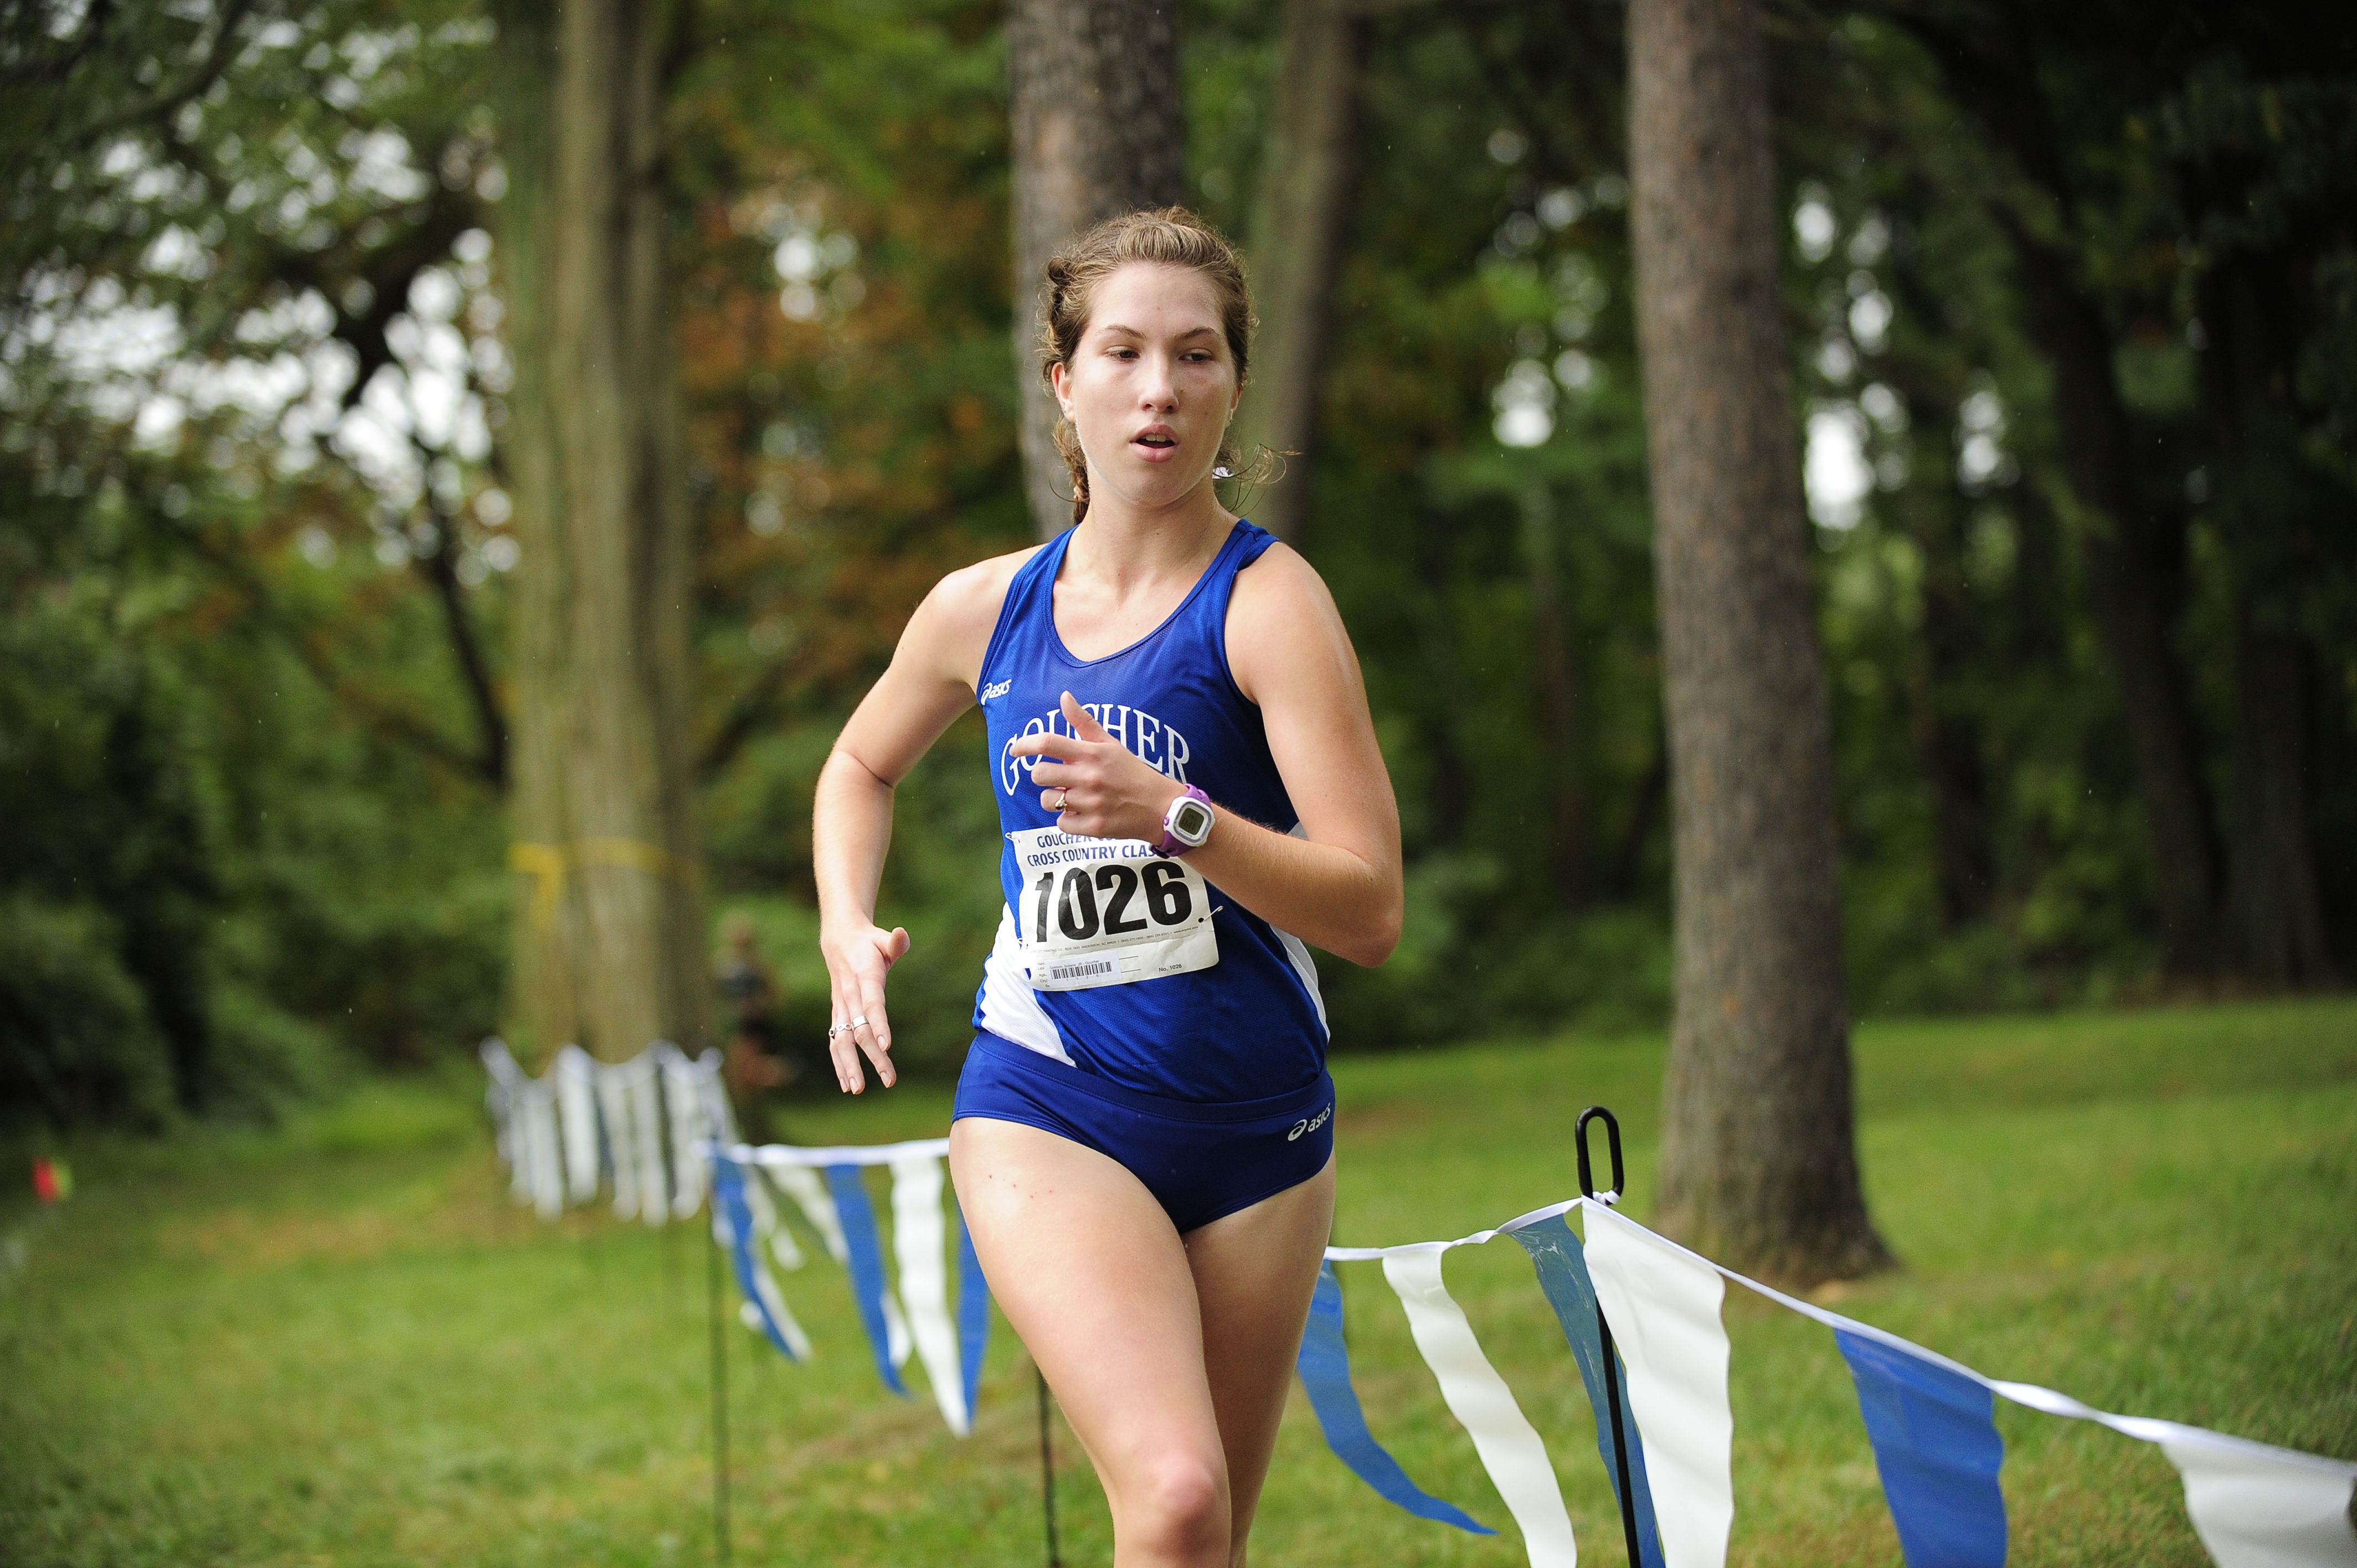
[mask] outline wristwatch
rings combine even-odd
[[[1173,801],[1165,815],[1162,838],[1154,850],[1158,856],[1172,857],[1202,846],[1210,835],[1217,817],[1203,790],[1189,784]]]

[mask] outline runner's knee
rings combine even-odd
[[[1229,1494],[1222,1465],[1192,1453],[1176,1452],[1155,1457],[1131,1485],[1122,1488],[1125,1515],[1118,1533],[1155,1554],[1181,1560],[1225,1552],[1230,1528]]]

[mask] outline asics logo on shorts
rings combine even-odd
[[[1330,1117],[1333,1108],[1330,1102],[1327,1107],[1319,1111],[1315,1117],[1297,1122],[1286,1135],[1287,1142],[1293,1142],[1324,1125]]]

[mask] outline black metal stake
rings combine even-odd
[[[1643,1568],[1627,1437],[1622,1423],[1615,1345],[1598,1298],[1597,1318],[1601,1345],[1603,1379],[1615,1455],[1618,1493],[1630,1568]],[[1582,1197],[1596,1197],[1586,1133],[1590,1121],[1600,1119],[1606,1126],[1611,1171],[1611,1194],[1616,1199],[1625,1192],[1622,1154],[1617,1119],[1604,1107],[1593,1106],[1582,1111],[1576,1125],[1577,1159]]]
[[[1623,1522],[1626,1549],[1631,1568],[1642,1568],[1639,1530],[1636,1518],[1628,1447],[1620,1408],[1620,1395],[1615,1367],[1616,1356],[1612,1337],[1599,1308],[1598,1321],[1604,1364],[1604,1380],[1615,1452],[1618,1490]]]
[[[731,1562],[726,1412],[726,1340],[721,1306],[721,1245],[716,1233],[708,1251],[707,1283],[712,1399],[714,1502],[716,1562],[724,1567]]]
[[[1038,1402],[1039,1431],[1039,1447],[1042,1470],[1042,1490],[1048,1568],[1061,1568],[1058,1543],[1053,1482],[1053,1465],[1050,1432],[1050,1395],[1043,1373],[1034,1363],[1038,1378]]]

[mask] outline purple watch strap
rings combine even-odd
[[[1170,828],[1181,803],[1191,798],[1210,808],[1209,797],[1198,787],[1188,785],[1166,811],[1161,839],[1155,848],[1155,854],[1165,858],[1173,857],[1197,846],[1185,843],[1173,836]]]

